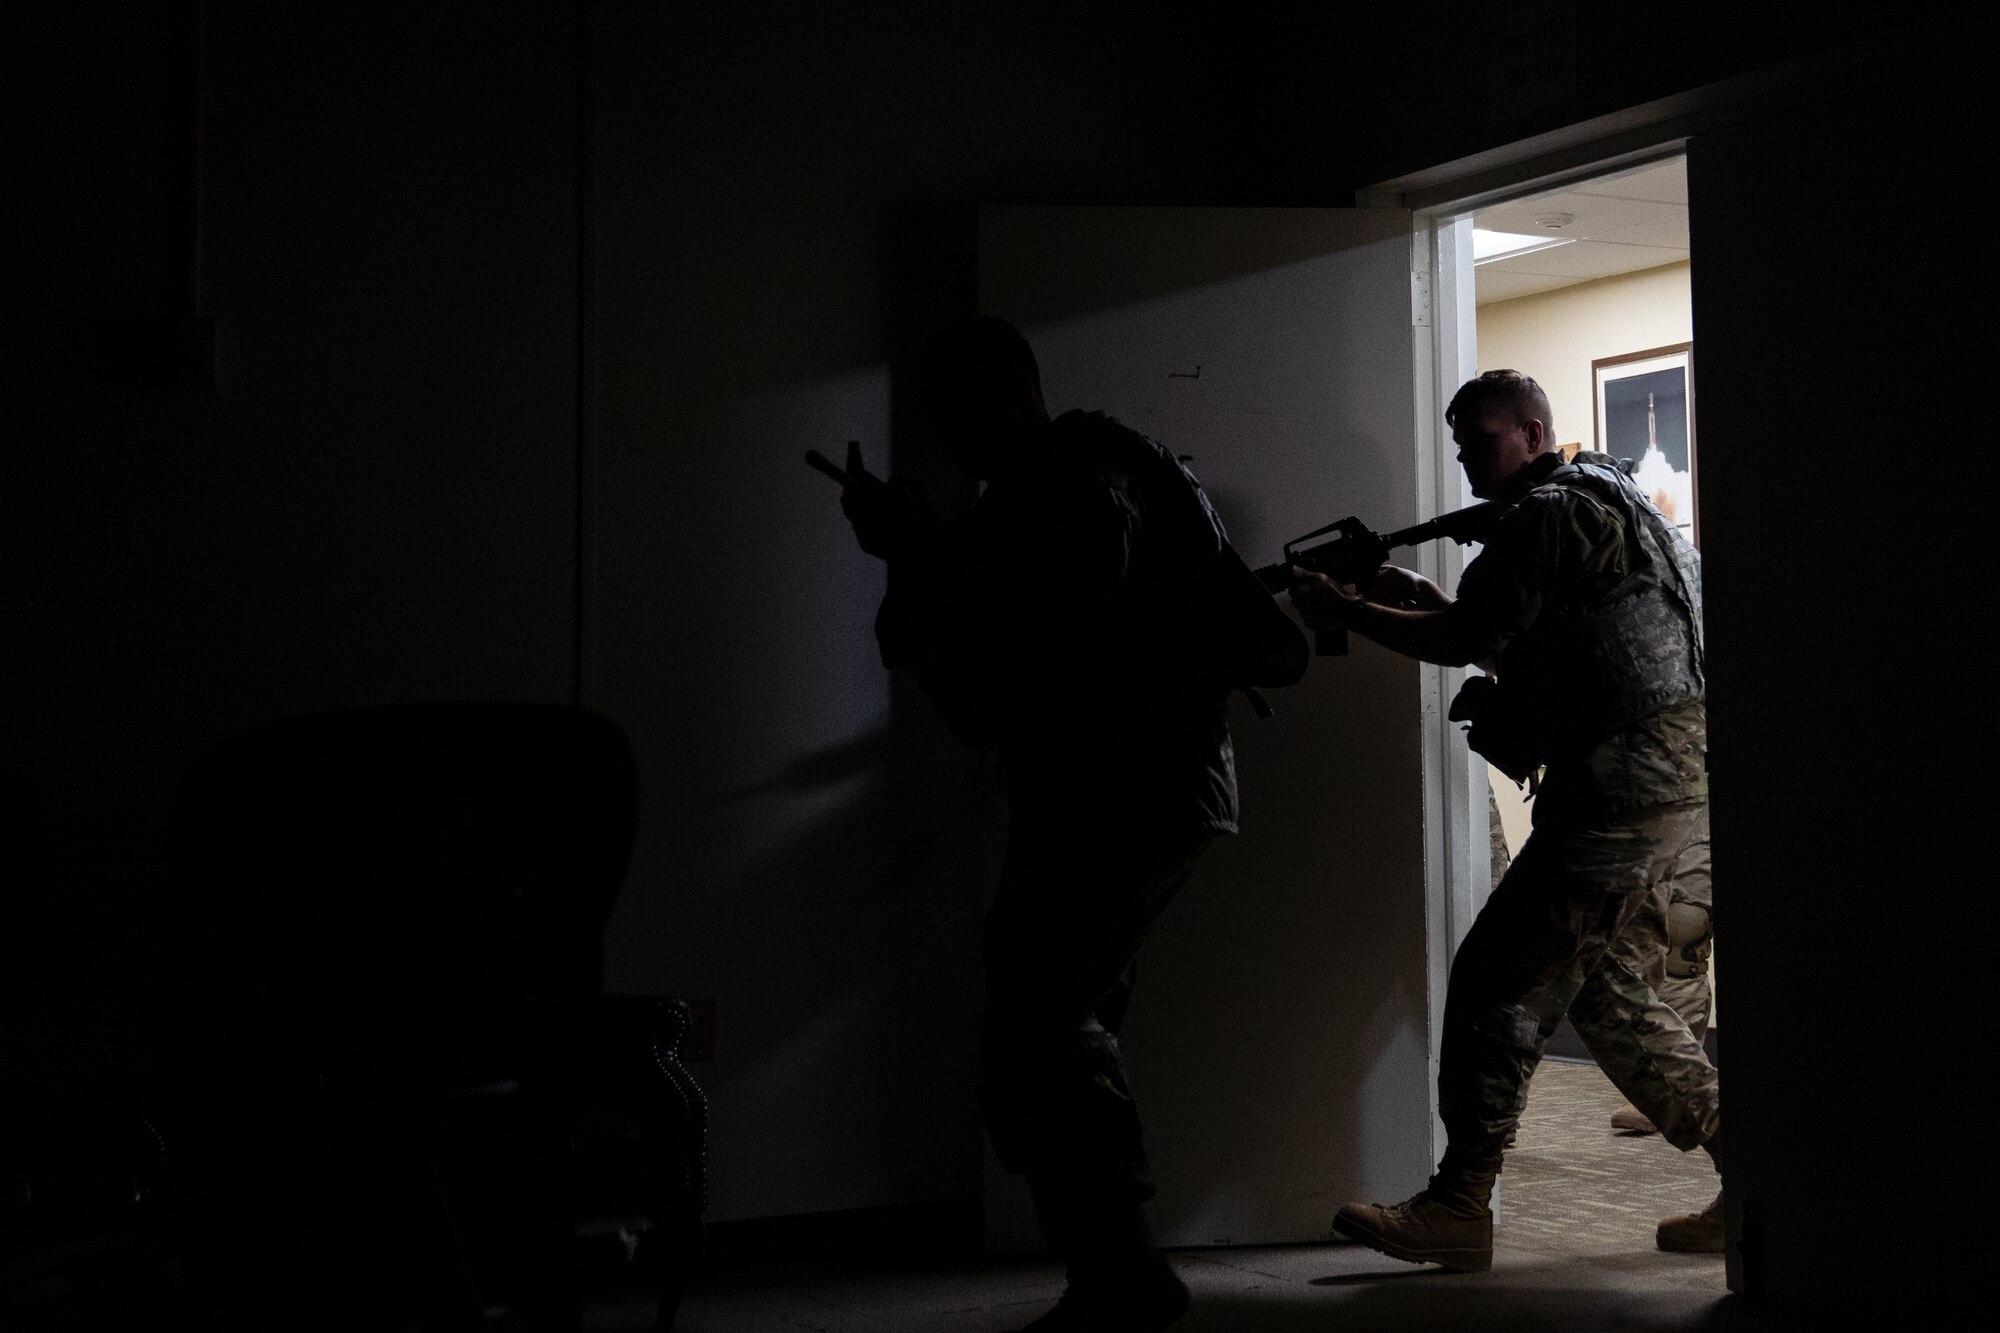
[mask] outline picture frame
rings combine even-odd
[[[1643,492],[1698,547],[1699,521],[1696,502],[1697,464],[1691,341],[1592,360],[1595,442],[1596,451],[1633,462],[1632,474]]]

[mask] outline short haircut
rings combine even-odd
[[[1521,425],[1532,419],[1540,420],[1552,440],[1553,436],[1552,412],[1546,394],[1534,379],[1512,369],[1497,369],[1485,372],[1461,386],[1446,409],[1445,419],[1448,426],[1455,425],[1460,412],[1476,414],[1490,408],[1495,408],[1510,415],[1514,422]]]
[[[980,316],[949,327],[926,344],[920,364],[922,406],[933,413],[946,404],[1024,404],[1042,399],[1038,363],[1026,339],[1013,325],[998,317]]]

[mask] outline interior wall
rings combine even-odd
[[[161,870],[161,827],[176,784],[201,751],[242,726],[313,708],[423,698],[503,697],[560,700],[570,696],[574,597],[574,87],[570,15],[522,13],[501,24],[483,4],[339,12],[209,0],[204,5],[22,6],[7,15],[21,114],[8,133],[25,152],[8,191],[31,239],[15,262],[3,325],[10,387],[0,404],[10,470],[4,487],[10,700],[0,739],[5,790],[0,905],[13,1009],[0,1029],[11,1068],[77,1067],[79,1077],[115,1077],[165,1058],[155,1038],[176,963],[162,948],[176,915]],[[214,365],[180,384],[184,320],[213,320]]]
[[[1690,264],[1683,262],[1628,274],[1622,274],[1477,307],[1479,369],[1515,368],[1536,378],[1550,398],[1557,443],[1595,448],[1595,399],[1591,361],[1691,341]],[[1699,413],[1699,379],[1695,407]]]
[[[1204,129],[1182,125],[1202,74],[1177,51],[1178,19],[1138,25],[1119,7],[1118,6],[602,7],[597,61],[601,385],[596,702],[634,738],[645,792],[637,858],[608,941],[612,987],[715,997],[715,1059],[696,1068],[712,1103],[713,1220],[979,1197],[983,1148],[975,1099],[981,827],[989,783],[980,758],[950,740],[911,684],[882,670],[871,627],[884,569],[856,548],[833,485],[801,461],[807,447],[835,457],[856,438],[872,468],[922,478],[946,513],[970,500],[969,486],[910,429],[908,360],[929,332],[976,310],[976,203],[1014,198],[1125,201],[1152,187],[1169,137],[1191,128],[1178,170],[1198,170]]]
[[[1700,396],[1706,610],[1718,654],[1710,670],[1712,802],[1718,919],[1730,947],[1731,1049],[1726,1140],[1732,1287],[1762,1298],[1833,1307],[1897,1306],[1897,1322],[1918,1322],[1921,1306],[1970,1298],[1978,1267],[1938,1262],[1941,1241],[1984,1225],[1976,1155],[1958,1129],[1982,1123],[1968,1064],[1983,1049],[1987,974],[1944,943],[1987,921],[1985,771],[1990,728],[1976,721],[1978,690],[1963,687],[1990,603],[1977,487],[1932,462],[1936,442],[1964,436],[1966,398],[1937,387],[1979,383],[1992,267],[1977,256],[1940,284],[1932,247],[1913,241],[1897,209],[1878,207],[1890,182],[1947,194],[1992,116],[1969,59],[1963,65],[1695,138],[1688,155]],[[1855,1225],[1900,1198],[1921,1200],[1921,1225]],[[1909,533],[1908,556],[1871,559],[1872,534]]]
[[[1322,1237],[1332,1209],[1347,1198],[1408,1196],[1431,1172],[1424,804],[1417,665],[1357,638],[1349,655],[1318,658],[1297,685],[1275,692],[1270,720],[1236,700],[1230,719],[1241,798],[1240,831],[1213,846],[1147,938],[1138,997],[1118,1037],[1145,1117],[1146,1144],[1159,1186],[1148,1216],[1161,1245],[1293,1243]],[[1050,407],[1103,409],[1188,459],[1244,558],[1262,565],[1295,536],[1352,511],[1390,531],[1418,517],[1413,415],[1408,281],[1410,218],[1400,210],[992,208],[981,212],[982,300],[1017,321],[1039,350]],[[1007,1194],[1026,1195],[1018,1181],[988,1185],[989,1219]],[[1298,374],[1310,365],[1341,367],[1339,375]]]

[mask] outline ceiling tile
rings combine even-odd
[[[1475,271],[1476,298],[1480,304],[1530,295],[1578,283],[1690,260],[1684,159],[1676,159],[1616,175],[1593,179],[1553,192],[1497,205],[1479,212],[1473,223],[1483,229],[1572,239],[1574,243],[1480,266]],[[1544,228],[1536,219],[1552,213],[1571,213],[1573,221],[1559,229]]]
[[[1686,250],[1691,247],[1685,211],[1678,211],[1672,216],[1655,218],[1593,237],[1593,242],[1623,245],[1638,245]]]
[[[1568,193],[1511,202],[1480,211],[1475,220],[1475,227],[1505,232],[1591,239],[1644,223],[1677,220],[1685,227],[1685,210],[1675,205]],[[1554,212],[1570,213],[1574,220],[1560,229],[1549,229],[1536,219]]]

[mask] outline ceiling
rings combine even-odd
[[[1479,210],[1473,221],[1478,229],[1576,239],[1574,243],[1482,265],[1475,269],[1476,301],[1482,304],[1548,291],[1578,283],[1689,260],[1685,159],[1677,159],[1591,180],[1564,189]],[[1542,220],[1561,214],[1571,214],[1571,221],[1553,228]]]

